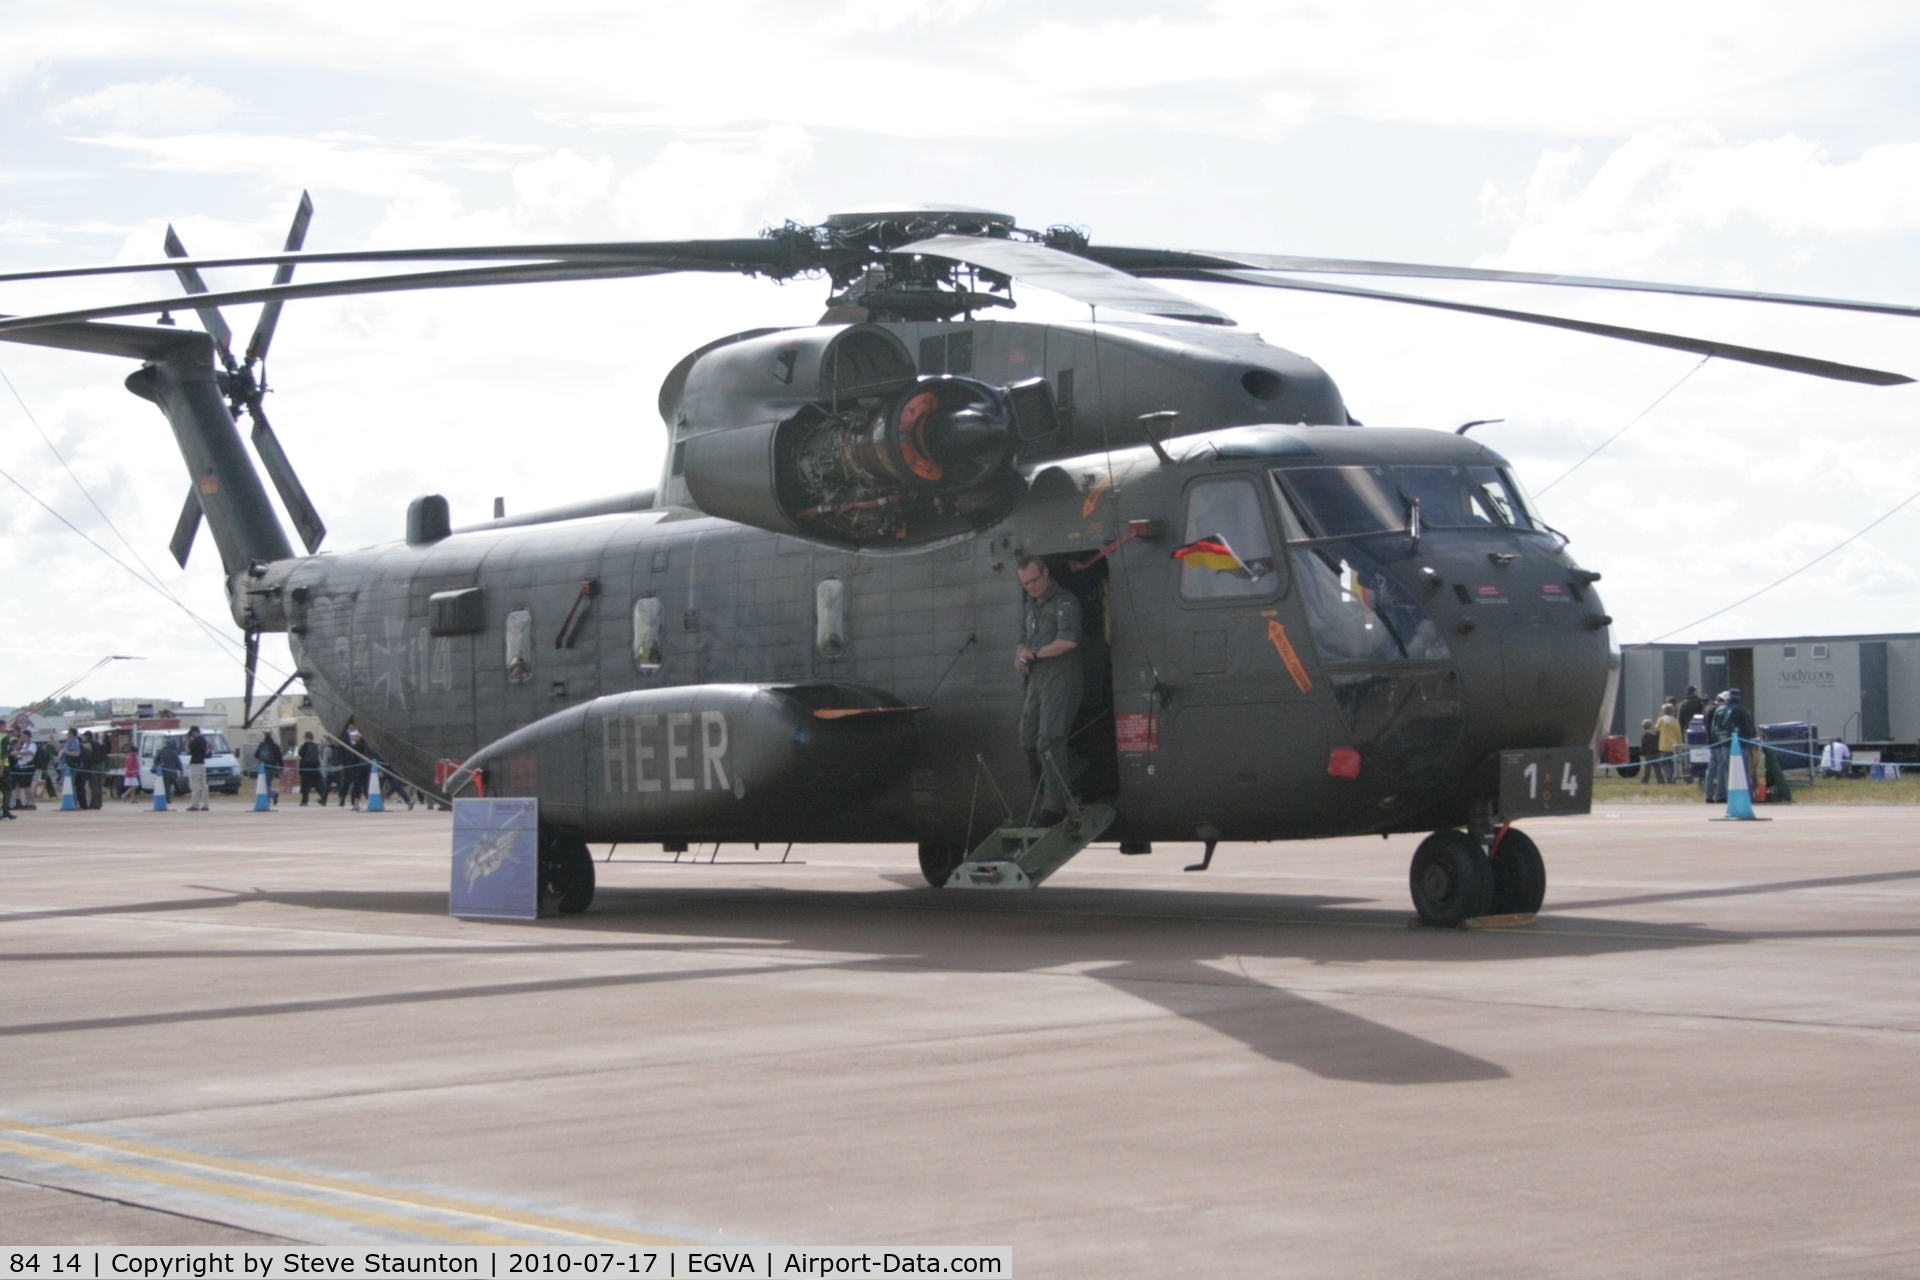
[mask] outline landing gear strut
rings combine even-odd
[[[539,889],[541,913],[576,914],[585,912],[591,904],[595,890],[595,874],[593,860],[583,838],[572,833],[542,828],[539,841]]]

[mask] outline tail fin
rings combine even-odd
[[[151,328],[88,322],[7,331],[0,339],[27,344],[140,359],[147,362],[125,381],[128,389],[158,405],[167,418],[191,476],[194,496],[205,516],[229,579],[255,563],[288,559],[294,553],[249,457],[215,377],[213,340],[208,334],[188,329],[156,326]]]

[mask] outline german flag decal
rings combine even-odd
[[[1170,555],[1186,566],[1233,574],[1240,577],[1251,579],[1263,576],[1271,567],[1270,562],[1258,561],[1250,563],[1243,561],[1231,547],[1223,535],[1207,535],[1176,549]]]

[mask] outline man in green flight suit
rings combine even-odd
[[[1016,653],[1016,668],[1027,678],[1019,738],[1041,780],[1041,810],[1036,820],[1039,825],[1052,826],[1065,818],[1070,798],[1061,778],[1072,774],[1065,746],[1083,695],[1083,672],[1079,644],[1082,633],[1081,607],[1076,597],[1053,582],[1047,566],[1037,558],[1024,556],[1018,560],[1018,576],[1024,592],[1022,638]]]

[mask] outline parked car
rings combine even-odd
[[[207,782],[209,790],[218,790],[230,795],[237,794],[240,789],[243,774],[237,757],[230,747],[223,732],[216,730],[202,733],[208,739]],[[154,760],[163,743],[170,740],[180,753],[184,767],[187,755],[186,730],[140,730],[135,734],[140,761],[140,788],[150,793],[155,787]],[[172,781],[171,795],[183,795],[188,789],[184,773]]]

